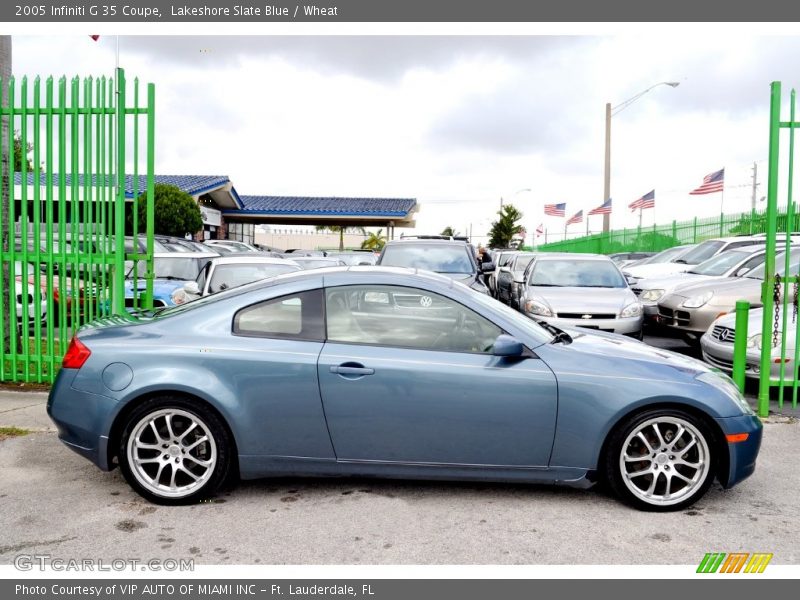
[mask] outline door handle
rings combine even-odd
[[[336,366],[330,366],[330,372],[341,375],[361,376],[371,375],[375,372],[373,368],[366,368],[361,365],[357,366],[353,363]]]

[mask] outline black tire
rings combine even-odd
[[[712,431],[705,422],[692,414],[679,409],[652,409],[630,416],[610,434],[605,455],[602,459],[604,479],[615,496],[628,505],[643,511],[660,512],[678,511],[690,506],[704,495],[713,481],[717,471],[718,447]],[[645,436],[647,445],[636,435],[640,431]],[[627,460],[623,461],[623,451]]]
[[[120,440],[118,451],[119,463],[124,477],[136,492],[151,502],[164,505],[183,505],[196,503],[213,496],[233,475],[233,444],[227,429],[217,415],[201,403],[179,396],[162,396],[149,399],[134,409],[127,418]],[[131,465],[137,458],[145,462]],[[168,489],[171,482],[175,484],[173,490]],[[137,447],[134,442],[137,438],[141,445]]]

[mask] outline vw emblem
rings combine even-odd
[[[591,319],[592,317],[592,315],[590,314],[585,314],[581,316],[581,319]]]
[[[431,306],[433,301],[431,297],[427,296],[423,295],[425,296],[421,296],[419,302],[421,306],[427,308]]]
[[[722,329],[719,334],[719,340],[724,342],[728,340],[729,336],[730,330],[726,329]]]

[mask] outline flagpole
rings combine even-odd
[[[642,213],[643,209],[641,205],[640,204],[639,211],[639,229],[641,229],[642,223]]]

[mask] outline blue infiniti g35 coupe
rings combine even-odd
[[[48,400],[48,412],[57,425],[61,441],[105,471],[119,465],[129,484],[146,499],[163,504],[187,504],[211,496],[230,479],[286,475],[340,476],[347,475],[556,483],[582,487],[604,482],[620,499],[641,510],[679,510],[700,499],[715,478],[728,489],[754,472],[763,426],[729,379],[700,362],[617,335],[540,324],[448,278],[414,270],[380,267],[341,267],[281,275],[182,305],[128,318],[110,317],[83,328],[72,341]]]

